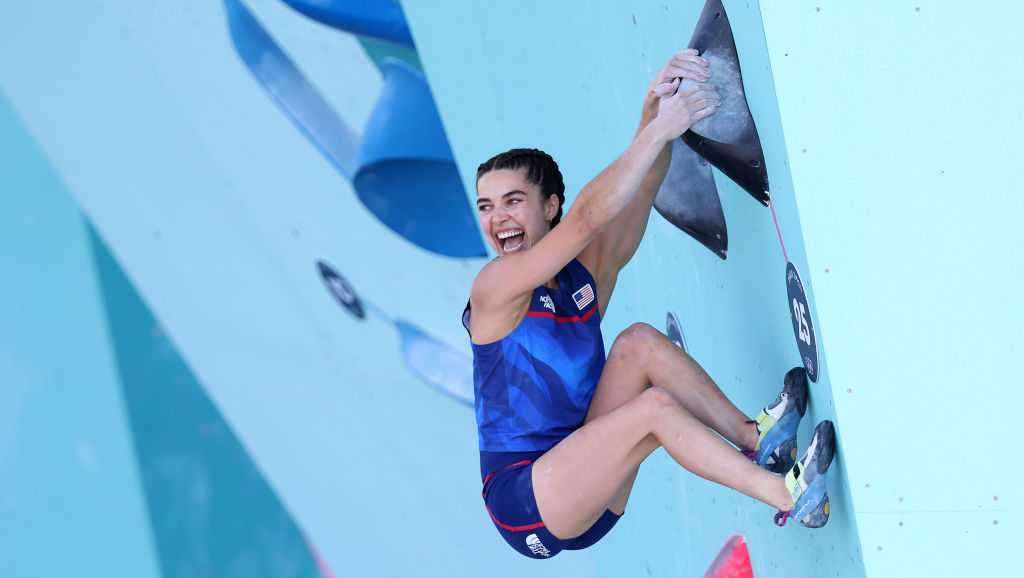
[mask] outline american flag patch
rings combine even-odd
[[[581,311],[594,300],[594,293],[591,284],[589,283],[571,295],[578,308]]]

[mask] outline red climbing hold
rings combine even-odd
[[[753,578],[753,574],[747,546],[744,538],[740,535],[733,535],[725,544],[705,574],[703,578]]]

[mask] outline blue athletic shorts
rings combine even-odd
[[[499,532],[512,548],[525,556],[536,559],[551,558],[563,550],[580,550],[593,545],[608,533],[620,517],[608,509],[585,533],[575,538],[561,541],[549,532],[540,518],[532,486],[532,475],[533,460],[526,459],[515,462],[485,476],[483,486],[483,496],[486,508]]]

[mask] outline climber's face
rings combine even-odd
[[[500,169],[487,172],[477,180],[477,210],[482,232],[499,255],[525,251],[539,242],[542,237],[550,231],[550,223],[558,212],[559,200],[555,194],[543,199],[539,186],[526,179],[526,168],[513,170]]]

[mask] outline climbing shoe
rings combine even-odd
[[[744,452],[750,459],[766,469],[778,474],[782,474],[790,470],[796,460],[797,452],[796,442],[798,426],[806,410],[808,395],[808,387],[806,373],[803,367],[795,367],[787,372],[784,379],[784,387],[773,404],[763,409],[753,422],[760,434],[753,452]]]
[[[830,504],[826,488],[826,472],[832,463],[835,452],[835,442],[834,427],[831,421],[825,420],[817,425],[808,448],[799,462],[795,463],[785,476],[784,481],[794,501],[794,509],[787,511],[779,511],[774,518],[775,524],[782,527],[791,516],[805,526],[813,528],[824,526],[829,517]]]

